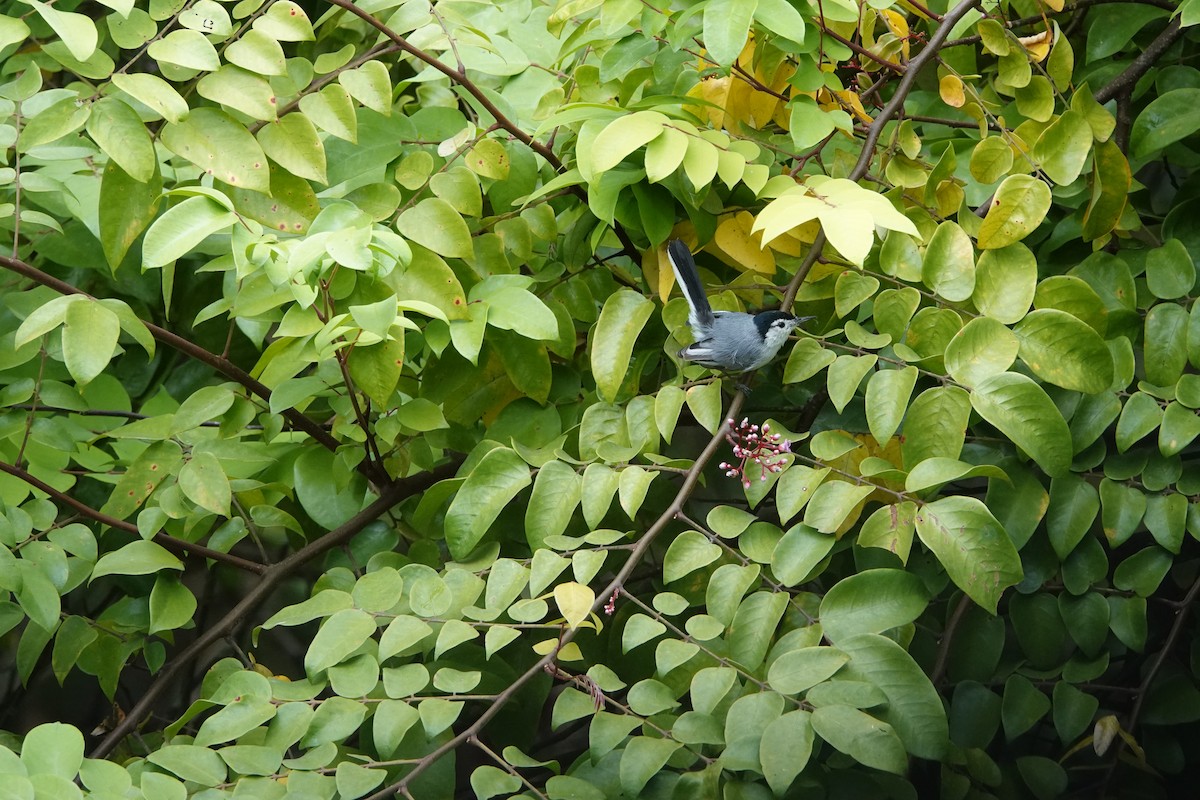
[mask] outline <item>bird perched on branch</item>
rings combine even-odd
[[[815,317],[798,317],[785,311],[771,310],[752,314],[743,312],[713,311],[703,288],[692,256],[687,246],[680,239],[668,242],[667,253],[678,283],[689,306],[688,322],[695,338],[694,342],[678,351],[679,357],[711,369],[732,373],[753,371],[773,360],[795,327]]]

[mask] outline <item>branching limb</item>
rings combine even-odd
[[[0,461],[0,471],[19,479],[48,495],[60,504],[68,506],[80,514],[104,525],[140,536],[140,532],[135,525],[103,513],[60,491],[17,466]],[[256,574],[263,574],[269,569],[266,565],[171,536],[160,531],[152,539],[174,553],[208,558]]]
[[[270,401],[271,390],[232,362],[199,346],[193,342],[150,322],[143,322],[155,340],[189,357],[206,365],[242,386],[263,400]],[[74,294],[91,297],[88,293],[29,264],[18,259],[0,256],[0,266],[65,295]],[[280,413],[296,429],[302,431],[331,451],[336,451],[340,443],[327,431],[316,422],[294,409],[286,409]]]
[[[190,644],[164,666],[136,704],[93,750],[91,758],[104,758],[148,716],[161,695],[174,685],[176,676],[210,647],[251,618],[279,584],[305,564],[348,541],[361,530],[407,498],[424,490],[438,481],[452,476],[460,465],[451,462],[432,471],[393,482],[383,489],[378,499],[340,526],[262,572],[261,579],[252,585],[241,600],[215,624],[205,630]]]
[[[702,471],[725,441],[728,425],[723,423],[688,471],[674,499],[640,539],[621,569],[605,589],[599,592],[591,610],[593,614],[600,614],[613,595],[617,595],[646,555],[655,539],[683,510],[684,505],[697,486]],[[510,700],[530,681],[542,674],[557,659],[557,650],[540,659],[514,680],[472,724],[424,757],[400,780],[370,795],[366,800],[384,800],[399,794],[407,796],[411,782],[445,755],[476,737]],[[745,395],[739,391],[732,399],[725,418],[736,418],[745,402]],[[579,628],[565,630],[560,639],[559,648],[574,639]]]

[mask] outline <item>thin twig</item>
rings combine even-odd
[[[869,127],[857,164],[847,178],[856,182],[866,174],[874,157],[874,149],[885,126],[900,112],[922,69],[935,58],[950,32],[962,17],[978,4],[981,0],[963,0],[945,15],[922,52],[912,58],[892,97]],[[818,233],[803,262],[790,282],[781,306],[784,311],[790,310],[801,285],[818,259],[826,241],[826,237],[823,230]]]
[[[244,387],[257,396],[269,402],[272,390],[231,362],[172,332],[147,321],[143,321],[153,338],[179,352],[214,369]],[[76,294],[95,299],[92,295],[66,282],[54,277],[19,259],[0,256],[0,266],[65,295]],[[302,431],[331,451],[336,451],[341,444],[318,423],[310,419],[292,407],[279,412],[296,429]],[[367,477],[379,483],[386,483],[387,476],[383,474],[368,474]],[[359,467],[365,471],[371,472],[369,463],[363,462]]]
[[[104,758],[148,716],[159,698],[173,683],[175,676],[216,642],[251,618],[278,584],[308,562],[348,541],[361,530],[407,498],[454,474],[459,465],[452,463],[412,477],[398,480],[386,486],[375,501],[343,524],[264,571],[259,581],[253,584],[242,599],[215,624],[205,630],[157,673],[138,701],[96,747],[90,755],[94,758]]]
[[[411,782],[445,755],[475,737],[527,683],[542,674],[547,666],[554,664],[560,648],[574,639],[580,628],[565,630],[561,637],[558,648],[540,659],[515,679],[498,695],[493,703],[468,727],[424,757],[401,779],[369,796],[366,800],[384,800],[399,794],[407,796]],[[600,613],[611,597],[618,592],[645,556],[654,540],[683,509],[684,504],[694,491],[704,467],[713,457],[723,442],[729,425],[723,424],[716,432],[685,477],[675,498],[639,540],[637,545],[616,576],[598,596],[592,607],[592,614]],[[726,418],[736,418],[745,401],[745,395],[739,391],[732,399]]]
[[[140,536],[137,526],[98,511],[69,495],[60,491],[17,466],[0,461],[0,471],[17,478],[53,498],[60,503],[70,507],[82,515],[102,524]],[[264,574],[268,568],[263,564],[236,556],[159,532],[153,538],[155,542],[176,553],[210,558],[218,562],[228,564],[256,574]]]

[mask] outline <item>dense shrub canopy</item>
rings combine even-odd
[[[1200,488],[1200,309],[1197,305],[1200,117],[1199,1],[825,0],[304,0],[11,0],[0,4],[0,581],[0,795],[15,798],[552,798],[1165,797],[1197,769]],[[745,389],[674,356],[691,335],[664,249],[676,237],[691,247],[717,309],[792,308],[817,320]]]

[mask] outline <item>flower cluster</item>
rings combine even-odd
[[[751,461],[761,465],[760,480],[765,481],[768,472],[780,473],[786,464],[786,459],[782,454],[790,452],[790,441],[781,439],[781,435],[770,433],[769,424],[765,423],[760,427],[751,423],[745,417],[740,424],[731,419],[727,420],[729,428],[726,438],[732,446],[734,457],[740,459],[740,464],[722,462],[719,466],[728,477],[740,477],[744,488],[750,487],[750,480],[746,476],[746,466]]]

